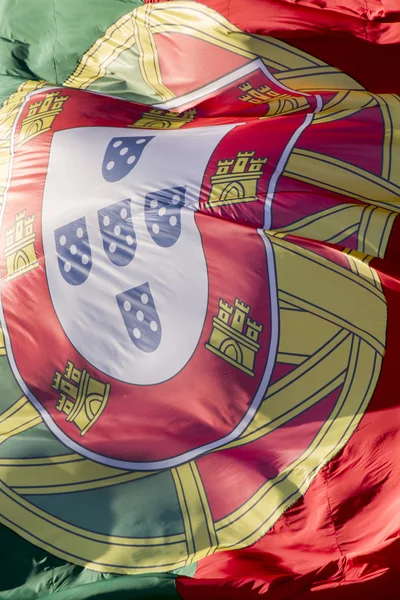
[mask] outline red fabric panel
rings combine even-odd
[[[323,600],[357,598],[376,599],[378,588],[388,598],[396,598],[400,587],[400,465],[398,459],[400,428],[400,410],[394,381],[398,368],[398,341],[400,334],[400,313],[398,306],[400,269],[395,262],[375,260],[374,266],[379,270],[389,307],[387,351],[379,383],[366,415],[347,445],[317,476],[305,496],[286,512],[267,535],[247,549],[218,553],[199,562],[195,581],[178,581],[178,589],[185,600],[195,600],[206,595],[212,589],[211,598],[252,598],[263,593],[268,600],[296,598],[301,600],[321,596]]]
[[[270,589],[266,597],[263,585],[259,581],[251,582],[232,579],[223,580],[192,579],[184,577],[179,577],[176,582],[176,587],[181,597],[187,600],[203,600],[207,598],[214,600],[256,600],[264,596],[269,600],[375,600],[380,597],[388,599],[398,598],[399,588],[398,573],[383,571],[379,577],[373,578],[368,577],[361,581],[353,582],[338,582],[329,588],[323,586],[307,591],[302,591],[311,577],[300,577],[290,583],[279,584]],[[399,552],[398,548],[392,550]]]
[[[396,69],[400,59],[400,5],[398,0],[202,0],[202,3],[219,12],[239,28],[249,33],[269,35],[284,40],[293,45],[348,73],[370,91],[377,93],[400,93],[400,80],[396,75]],[[148,4],[158,0],[147,0]]]
[[[375,260],[373,264],[380,274],[388,303],[388,329],[387,350],[379,383],[367,412],[356,432],[342,452],[321,471],[304,497],[286,512],[267,535],[247,549],[219,553],[200,561],[195,578],[177,578],[177,589],[185,600],[197,600],[206,598],[242,600],[263,596],[270,600],[283,600],[291,598],[298,600],[353,600],[359,598],[371,600],[381,596],[389,599],[398,597],[400,590],[400,470],[399,461],[400,409],[398,405],[398,341],[400,337],[400,312],[399,308],[400,268],[398,263],[400,226],[398,219],[393,230],[385,261]],[[250,33],[277,37],[346,72],[372,93],[400,93],[400,79],[396,75],[400,58],[400,0],[204,0],[204,4],[218,11],[239,28]]]

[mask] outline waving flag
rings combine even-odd
[[[253,0],[142,2],[110,0],[33,1],[14,18],[15,8],[4,2],[5,21],[0,25],[0,63],[3,103],[0,113],[0,299],[0,512],[3,571],[0,577],[0,599],[173,598],[308,599],[397,597],[399,590],[399,406],[397,388],[400,288],[398,214],[400,210],[400,87],[393,67],[400,58],[400,27],[395,3],[351,0],[346,8],[335,2]]]

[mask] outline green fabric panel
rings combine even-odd
[[[94,490],[46,495],[45,494],[24,496],[27,501],[70,524],[99,534],[134,537],[154,537],[184,533],[183,521],[179,508],[179,504],[171,473],[167,471],[131,482],[112,485]],[[23,489],[19,488],[19,493],[23,494]]]
[[[0,377],[1,385],[0,408],[0,413],[4,412],[18,400],[23,394],[10,368],[7,356],[0,356]]]
[[[150,576],[118,577],[101,581],[88,585],[76,587],[71,590],[60,591],[50,595],[42,596],[43,600],[87,600],[91,599],[102,600],[161,600],[168,599],[172,600],[180,598],[175,586],[175,580],[176,576],[165,574]]]
[[[63,561],[32,545],[7,528],[0,526],[1,556],[0,600],[86,600],[91,599],[118,600],[179,599],[175,587],[175,574],[160,574],[128,576],[122,576],[98,573]],[[194,567],[179,572],[186,575],[193,575]]]
[[[25,78],[9,76],[10,75],[4,75],[0,73],[0,107],[7,98],[17,91],[19,85],[23,83],[26,79]],[[0,53],[0,64],[2,58]]]
[[[12,437],[0,444],[0,459],[26,458],[53,456],[70,454],[71,450],[65,446],[53,435],[52,435],[44,424],[40,424],[33,428],[20,433],[17,437]],[[19,399],[24,395],[13,374],[6,356],[0,356],[0,380],[1,384],[0,405],[0,414],[7,410]]]
[[[62,444],[47,428],[44,424],[39,424],[33,428],[20,433],[16,436],[8,439],[0,444],[0,463],[2,459],[27,458],[40,458],[72,454],[71,449]],[[2,382],[1,377],[0,373],[0,381]]]
[[[142,0],[0,0],[0,102],[4,101],[10,94],[14,92],[22,81],[27,79],[40,80],[61,84],[74,71],[82,56],[105,31],[111,25],[123,15],[143,4]]]

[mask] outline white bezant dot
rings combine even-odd
[[[141,301],[143,304],[147,304],[149,299],[147,294],[143,293],[141,296]]]
[[[156,332],[158,329],[158,325],[155,321],[151,321],[150,326],[151,330],[154,332]]]
[[[174,194],[172,197],[172,201],[174,204],[178,204],[181,200],[181,198],[178,194]]]
[[[89,257],[85,254],[83,255],[81,260],[83,265],[84,265],[88,264],[89,260]]]
[[[120,212],[120,215],[122,219],[126,219],[126,218],[128,214],[128,213],[126,208],[122,208]]]
[[[117,224],[114,228],[114,234],[118,236],[120,235],[121,231],[121,227],[118,225]]]
[[[117,148],[122,145],[122,141],[121,140],[117,140],[119,141],[114,142],[113,147],[116,148]]]
[[[127,163],[130,165],[134,163],[136,159],[137,158],[133,155],[132,155],[127,159]]]
[[[124,301],[123,307],[126,312],[129,312],[131,309],[131,303],[128,301]]]
[[[83,236],[84,232],[82,228],[80,227],[79,227],[76,232],[77,237],[81,239]]]
[[[109,251],[110,253],[114,253],[116,250],[116,244],[113,242],[111,242],[109,246]]]
[[[164,216],[166,212],[166,207],[161,207],[158,212],[159,216]]]
[[[60,239],[59,241],[61,246],[64,246],[66,243],[66,237],[67,236],[63,235],[59,237],[61,238]]]
[[[177,217],[173,215],[173,216],[170,217],[169,221],[170,225],[174,227],[175,225],[176,227],[177,221]]]
[[[129,246],[133,245],[133,243],[134,241],[132,236],[131,235],[127,235],[126,238],[126,242]]]
[[[120,150],[120,155],[123,156],[127,153],[129,149],[128,147],[125,147]]]
[[[146,140],[142,138],[137,140],[136,139],[136,144],[142,144],[146,142]]]
[[[110,223],[110,219],[109,216],[105,216],[103,219],[103,225],[107,227]]]
[[[70,253],[73,255],[74,255],[78,252],[77,251],[76,245],[71,245],[70,249]]]
[[[141,337],[141,333],[139,329],[138,328],[134,328],[133,330],[133,334],[136,339],[139,339]]]
[[[144,319],[144,314],[141,310],[137,311],[136,316],[139,321],[143,321]]]
[[[71,269],[71,263],[69,262],[65,262],[64,267],[64,271],[68,273]]]
[[[115,165],[115,162],[113,161],[111,161],[107,163],[106,168],[108,170],[112,170]]]
[[[154,209],[155,208],[159,205],[158,204],[157,200],[154,200],[154,199],[150,201],[150,207]]]
[[[153,224],[152,226],[152,230],[154,234],[158,234],[160,230],[159,226],[157,224]]]

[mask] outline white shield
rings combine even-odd
[[[207,311],[208,295],[207,267],[200,234],[195,218],[203,176],[208,162],[217,145],[233,125],[174,131],[158,131],[112,128],[79,128],[56,133],[53,139],[43,202],[42,225],[46,272],[53,305],[63,329],[73,345],[85,359],[102,372],[127,383],[149,385],[163,382],[178,373],[190,359],[199,341]],[[127,199],[131,201],[132,221],[136,236],[134,257],[128,264],[115,264],[106,253],[99,223],[99,216],[107,207]],[[145,218],[146,195],[175,187],[185,188],[185,200],[180,212],[180,236],[170,247],[157,244]],[[85,218],[92,262],[89,274],[84,282],[74,286],[63,276],[56,246],[56,233],[68,224]],[[128,290],[150,289],[158,319],[151,321],[151,326],[158,329],[157,343],[148,352],[134,342],[141,330],[129,331],[123,317],[120,299]],[[106,181],[102,174],[103,159],[110,142],[117,137],[153,136],[132,170],[118,182]]]

